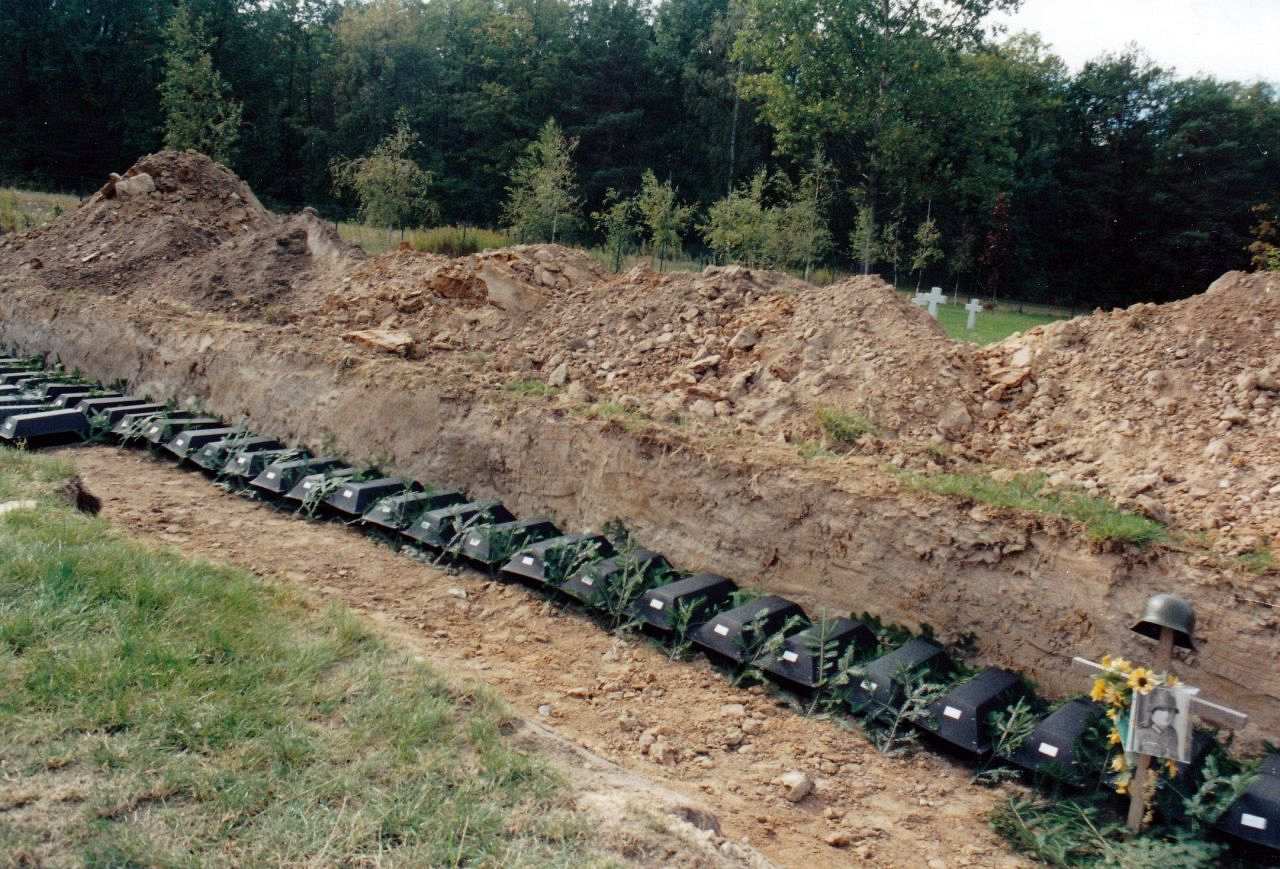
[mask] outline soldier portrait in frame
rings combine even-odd
[[[1191,700],[1198,690],[1182,686],[1174,687],[1158,687],[1145,694],[1135,692],[1129,719],[1129,726],[1124,745],[1125,752],[1147,755],[1158,758],[1168,758],[1184,764],[1190,760],[1191,725],[1189,712]]]

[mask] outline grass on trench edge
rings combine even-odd
[[[62,461],[0,448],[0,500],[35,498],[40,506],[0,515],[0,698],[0,803],[20,807],[0,815],[0,853],[33,861],[165,866],[399,863],[411,865],[574,866],[599,863],[582,824],[569,810],[563,784],[539,759],[514,749],[503,735],[508,713],[490,692],[453,687],[433,671],[383,644],[346,608],[319,611],[247,574],[131,543],[103,521],[83,516],[62,503],[55,490],[75,469]]]
[[[1105,499],[1077,492],[1059,492],[1045,489],[1046,477],[1042,474],[1021,474],[1004,483],[986,475],[945,473],[928,475],[892,468],[896,476],[912,489],[966,499],[1000,508],[1013,509],[1063,517],[1081,523],[1090,539],[1102,541],[1115,541],[1144,546],[1165,539],[1167,531],[1164,525],[1141,515],[1122,510]]]

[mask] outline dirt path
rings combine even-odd
[[[799,716],[761,688],[736,689],[701,659],[670,664],[661,650],[643,641],[614,638],[584,616],[541,599],[526,588],[488,580],[474,571],[454,575],[428,567],[336,523],[307,522],[222,490],[199,476],[133,451],[94,447],[69,450],[90,490],[102,498],[104,516],[133,535],[289,582],[372,615],[417,643],[434,665],[490,683],[520,714],[540,721],[591,753],[713,808],[728,840],[746,842],[783,866],[1022,866],[989,829],[983,815],[1002,794],[968,785],[969,771],[924,753],[905,759],[883,758],[860,736],[827,721]],[[776,778],[790,769],[806,770],[817,782],[815,793],[796,805],[787,801]],[[835,833],[848,838],[838,847],[825,843]]]

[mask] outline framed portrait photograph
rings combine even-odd
[[[1190,704],[1198,689],[1185,686],[1158,687],[1145,694],[1134,693],[1124,748],[1127,753],[1147,755],[1158,758],[1169,758],[1181,763],[1189,762],[1191,737]]]

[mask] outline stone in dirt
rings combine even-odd
[[[814,790],[814,782],[810,776],[802,771],[792,770],[781,776],[778,781],[785,789],[784,797],[791,802],[800,802]]]
[[[348,333],[344,336],[347,340],[400,356],[407,356],[413,347],[414,341],[413,336],[406,331],[398,330],[372,329],[368,330],[360,330]]]

